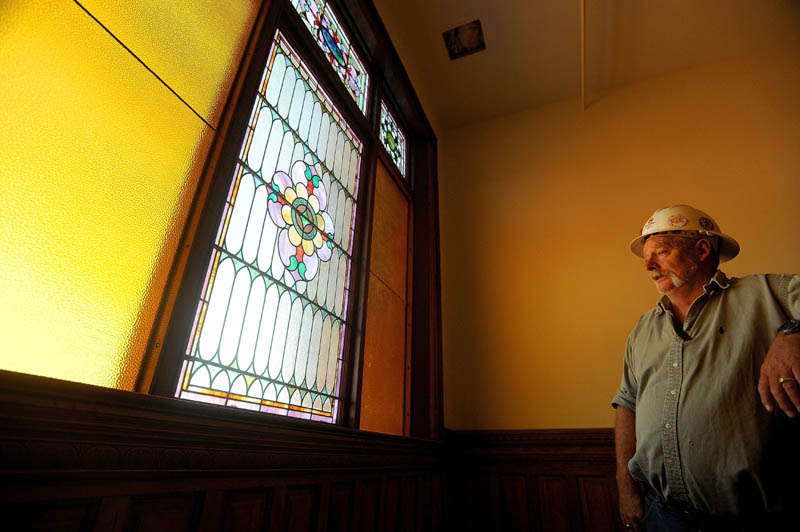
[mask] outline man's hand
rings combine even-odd
[[[643,516],[642,497],[635,483],[628,473],[624,472],[627,478],[617,478],[619,494],[620,515],[626,530],[640,531],[640,522]]]
[[[788,334],[779,333],[774,340],[761,367],[758,388],[762,403],[767,410],[772,412],[776,403],[783,412],[790,417],[795,417],[800,410],[800,334]],[[791,379],[781,383],[781,379]]]

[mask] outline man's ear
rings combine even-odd
[[[703,238],[696,241],[695,248],[696,251],[700,260],[704,261],[709,258],[712,254],[712,248],[711,244],[708,239]]]

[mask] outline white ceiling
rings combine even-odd
[[[581,0],[373,0],[432,124],[438,132],[498,116],[571,98],[581,98]],[[765,46],[777,46],[785,38],[800,39],[800,2],[796,0],[585,0],[586,78],[587,102],[613,88],[734,56]],[[480,18],[486,43],[485,51],[450,61],[443,43],[441,32]]]

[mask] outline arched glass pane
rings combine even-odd
[[[192,328],[177,397],[312,419],[334,421],[338,398],[335,384],[340,378],[342,335],[348,321],[346,305],[341,301],[350,281],[352,206],[358,204],[357,187],[362,145],[329,97],[279,31],[273,42],[236,166],[231,173],[230,193],[222,214],[202,295],[197,302],[198,318]]]

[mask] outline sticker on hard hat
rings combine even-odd
[[[706,230],[711,231],[715,229],[713,221],[708,218],[704,217],[700,217],[699,219],[699,223],[702,228]]]
[[[685,226],[688,222],[687,218],[681,215],[671,215],[668,220],[669,225],[673,227],[681,227]]]
[[[646,223],[645,225],[645,229],[647,229],[655,223],[655,217],[651,217]]]

